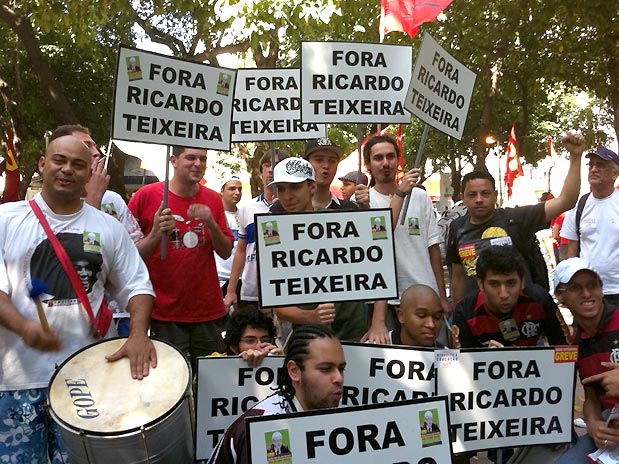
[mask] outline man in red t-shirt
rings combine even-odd
[[[206,167],[206,150],[186,147],[174,147],[170,160],[175,173],[169,183],[168,206],[163,210],[162,205],[164,182],[147,185],[136,192],[129,202],[129,208],[140,224],[146,237],[136,245],[147,265],[156,295],[152,316],[151,335],[169,342],[188,355],[194,364],[196,356],[203,356],[226,349],[221,335],[227,313],[220,290],[214,256],[214,252],[224,259],[229,258],[232,248],[233,236],[227,226],[223,204],[219,193],[198,184],[204,175]],[[162,234],[166,237],[166,258],[162,259]]]

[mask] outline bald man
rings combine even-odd
[[[48,452],[53,462],[68,462],[60,440],[55,436],[45,411],[48,384],[55,367],[75,352],[96,341],[89,318],[78,301],[78,296],[61,269],[61,265],[43,228],[29,203],[22,201],[0,205],[0,341],[0,416],[5,418],[0,424],[0,436],[23,436],[20,440],[0,440],[0,461],[47,462]],[[38,163],[43,182],[41,193],[34,196],[33,202],[38,206],[72,263],[86,262],[96,280],[86,293],[95,317],[102,309],[104,287],[111,288],[114,299],[127,304],[131,314],[131,335],[117,352],[106,357],[110,362],[128,356],[133,379],[143,379],[156,364],[155,349],[147,334],[154,294],[148,276],[148,272],[130,237],[116,219],[84,203],[81,194],[91,175],[92,156],[85,144],[74,136],[68,135],[52,141]],[[48,291],[42,295],[49,329],[44,329],[28,292],[34,278],[46,283]],[[114,326],[110,325],[107,336],[115,335]],[[94,235],[96,246],[89,240]],[[30,411],[16,415],[15,411]]]
[[[390,343],[396,345],[443,348],[442,344],[436,340],[443,325],[444,313],[439,296],[433,288],[420,284],[416,284],[407,288],[402,295],[396,314],[400,325],[388,333]]]

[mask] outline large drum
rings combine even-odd
[[[115,464],[166,463],[183,464],[193,462],[193,410],[190,368],[184,356],[169,344],[153,339],[157,351],[158,367],[150,370],[149,376],[140,381],[132,379],[128,357],[114,362],[106,361],[105,356],[113,353],[121,347],[127,338],[118,338],[100,342],[82,349],[66,360],[55,372],[50,382],[48,403],[50,414],[60,429],[71,464]]]

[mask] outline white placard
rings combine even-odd
[[[353,406],[425,398],[434,394],[435,388],[434,351],[432,348],[416,348],[400,346],[388,346],[342,342],[347,364],[341,406]]]
[[[248,437],[250,462],[254,464],[334,463],[343,464],[376,463],[413,464],[446,464],[452,462],[445,397],[436,397],[431,399],[413,400],[362,407],[338,408],[289,414],[246,418],[246,424]],[[269,450],[273,433],[279,432],[288,451],[285,455],[274,456]],[[429,433],[424,426],[426,413],[431,416],[433,425]]]
[[[112,139],[169,145],[174,145],[230,151],[233,96],[236,74],[235,70],[207,65],[131,48],[119,47],[116,72],[112,129]]]
[[[342,301],[386,299],[397,297],[394,244],[390,209],[373,209],[364,211],[323,211],[307,213],[265,214],[255,216],[260,303],[264,307],[272,307]]]
[[[416,59],[413,74],[404,105],[407,110],[431,126],[450,136],[461,139],[466,121],[476,75],[453,57],[434,40],[429,34],[425,33],[419,53]]]
[[[564,443],[571,441],[573,397],[575,384],[575,363],[577,359],[577,347],[538,347],[532,348],[473,349],[462,350],[458,359],[446,369],[437,365],[438,394],[448,395],[451,426],[456,438],[453,448],[455,453],[495,448],[542,444]]]
[[[301,112],[303,122],[328,123],[410,123],[410,113],[403,107],[411,76],[412,66],[412,47],[408,46],[349,42],[303,42],[301,49]]]
[[[196,420],[196,459],[208,459],[219,440],[235,419],[258,402],[273,393],[273,388],[277,388],[277,374],[283,363],[284,356],[268,356],[263,359],[261,365],[256,368],[252,368],[241,358],[237,356],[222,357],[201,357],[197,359]]]
[[[234,103],[232,135],[232,142],[270,141],[304,139],[326,137],[327,132],[325,124],[307,123],[301,122],[300,101],[300,95],[301,77],[299,68],[274,69],[253,68],[255,69],[238,69],[237,76]]]

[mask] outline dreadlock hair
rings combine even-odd
[[[300,370],[304,370],[304,362],[310,356],[309,345],[312,340],[327,338],[332,338],[337,339],[337,337],[331,328],[327,326],[318,324],[302,325],[294,329],[286,345],[286,354],[283,365],[283,368],[279,370],[278,379],[278,387],[287,395],[293,397],[295,392],[287,367],[288,361],[292,360],[296,363]]]
[[[248,327],[259,329],[263,329],[267,331],[269,337],[274,340],[276,336],[276,329],[272,319],[264,314],[260,311],[253,309],[240,309],[233,312],[226,324],[225,336],[224,340],[228,348],[228,352],[231,353],[231,347],[238,348],[239,343],[244,330]]]

